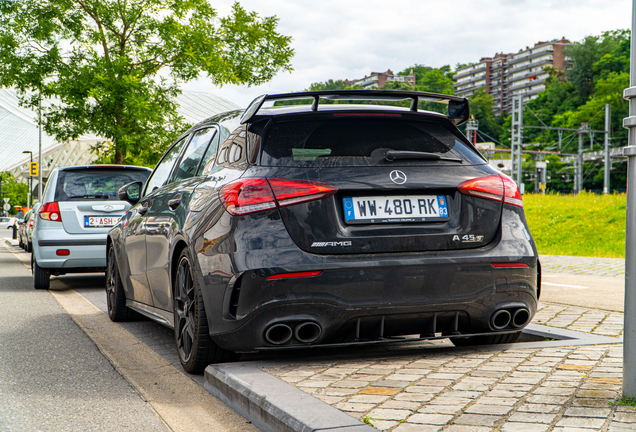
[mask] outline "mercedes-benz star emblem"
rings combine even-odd
[[[404,184],[407,180],[407,176],[401,171],[397,170],[393,170],[390,174],[390,178],[394,183],[399,184]]]

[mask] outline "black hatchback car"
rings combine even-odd
[[[261,96],[244,111],[229,112],[201,122],[183,134],[165,154],[146,183],[132,183],[120,189],[120,197],[135,204],[109,233],[108,240],[107,298],[110,317],[115,321],[131,319],[136,312],[174,328],[179,355],[185,371],[200,373],[209,363],[230,361],[240,352],[450,337],[455,345],[513,342],[536,313],[540,276],[537,252],[526,223],[521,195],[513,180],[495,171],[456,127],[469,118],[468,102],[465,98],[417,92],[373,91],[327,91]],[[417,109],[420,101],[447,103],[448,115]],[[286,99],[307,99],[307,104],[276,106]]]

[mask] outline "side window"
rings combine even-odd
[[[174,164],[178,157],[188,137],[185,137],[178,142],[166,153],[153,172],[147,182],[144,195],[147,195],[151,193],[156,189],[167,183]]]
[[[216,165],[220,167],[225,167],[238,165],[246,162],[246,133],[245,126],[241,126],[231,133],[223,143],[221,143],[218,153]]]
[[[219,144],[225,142],[230,134],[229,130],[221,124],[219,128],[219,133],[217,133],[210,147],[210,156],[203,166],[201,175],[206,176],[211,174],[219,170],[221,168],[215,169],[221,163],[220,159],[222,155],[217,151]],[[213,145],[214,147],[214,153],[211,153]]]
[[[172,181],[178,181],[193,177],[196,175],[200,164],[208,147],[208,145],[215,134],[216,129],[212,128],[206,128],[195,132],[183,156],[179,165],[173,175]]]
[[[219,133],[215,133],[206,151],[205,155],[204,155],[197,171],[197,176],[209,174],[211,170],[215,163],[219,142]]]

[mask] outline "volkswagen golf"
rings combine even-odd
[[[107,295],[109,316],[115,321],[127,320],[141,314],[174,329],[180,361],[187,372],[200,373],[210,363],[228,361],[245,352],[445,338],[457,345],[514,342],[536,312],[540,288],[540,269],[536,248],[525,220],[522,197],[514,181],[495,170],[457,128],[470,117],[466,98],[419,92],[353,91],[310,92],[260,96],[245,110],[230,112],[205,120],[184,133],[165,154],[146,182],[133,182],[121,188],[120,198],[134,204],[110,231],[107,240]],[[446,105],[447,114],[419,109],[435,102]]]

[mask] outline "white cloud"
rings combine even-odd
[[[590,35],[597,35],[604,31],[631,27],[632,2],[627,0],[403,0],[390,2],[385,0],[323,0],[319,2],[300,0],[242,0],[240,5],[263,16],[276,15],[279,19],[279,32],[292,37],[296,54],[292,61],[295,70],[291,73],[281,73],[269,83],[258,87],[225,86],[219,89],[213,86],[205,79],[185,85],[184,89],[211,92],[245,106],[259,94],[298,91],[308,87],[312,83],[331,79],[360,78],[374,71],[383,71],[389,68],[396,72],[415,64],[422,64],[437,67],[475,61],[498,52],[514,52],[538,42],[563,37],[576,41]],[[233,0],[214,0],[213,5],[221,16],[229,14]]]

